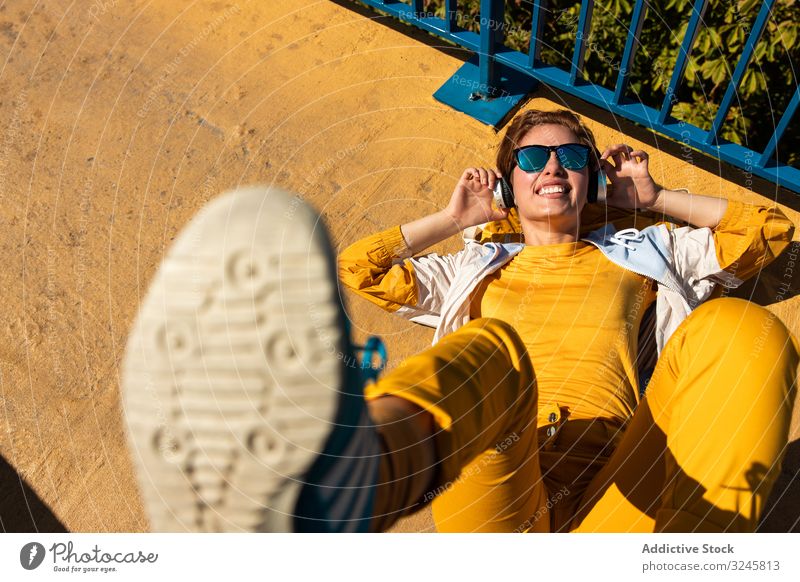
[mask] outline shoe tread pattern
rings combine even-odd
[[[167,256],[143,304],[129,340],[124,370],[125,409],[144,502],[154,531],[291,531],[291,516],[303,476],[331,431],[342,373],[340,358],[342,339],[335,286],[330,283],[332,267],[324,238],[314,232],[318,226],[314,212],[294,210],[290,228],[276,229],[275,222],[295,201],[285,192],[251,190],[222,198],[189,226]]]

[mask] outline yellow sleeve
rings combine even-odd
[[[712,230],[717,259],[721,268],[743,281],[755,274],[778,257],[791,242],[795,226],[779,208],[754,205],[734,200],[729,200],[727,209],[720,223]]]
[[[339,278],[344,285],[363,297],[387,311],[394,312],[404,305],[413,306],[417,304],[417,287],[413,265],[409,260],[400,260],[411,255],[399,225],[355,242],[342,251],[339,256]]]

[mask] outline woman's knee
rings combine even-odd
[[[721,297],[704,302],[691,313],[691,317],[695,319],[702,317],[711,317],[718,321],[720,325],[732,325],[739,326],[742,321],[746,319],[766,319],[771,316],[775,317],[769,310],[757,304],[744,299],[731,297]]]
[[[712,300],[702,304],[687,319],[687,327],[700,330],[706,338],[722,340],[711,342],[715,344],[729,344],[729,342],[741,342],[750,347],[755,352],[762,353],[766,351],[785,352],[796,360],[798,352],[798,344],[784,323],[773,313],[764,307],[740,298],[725,297]]]
[[[506,359],[507,364],[519,372],[521,387],[525,390],[536,390],[534,369],[528,352],[527,347],[514,327],[505,321],[494,318],[478,318],[471,321],[463,326],[457,333],[470,333],[490,341],[494,352]]]
[[[465,324],[462,328],[484,329],[490,333],[501,335],[506,334],[514,337],[520,340],[519,335],[513,326],[506,322],[497,318],[483,317],[470,320],[467,324]]]
[[[698,307],[671,337],[659,361],[648,388],[650,406],[659,422],[664,418],[668,427],[673,412],[679,420],[687,414],[699,413],[705,418],[703,426],[716,427],[701,430],[732,430],[734,418],[737,427],[756,426],[765,431],[781,431],[788,427],[796,394],[795,386],[799,356],[786,326],[769,310],[741,299],[725,298],[710,301]]]
[[[501,346],[506,349],[514,360],[518,360],[530,362],[526,347],[519,334],[513,326],[502,320],[494,318],[480,318],[472,320],[461,329],[468,329],[491,339],[497,346]]]
[[[772,385],[778,394],[792,393],[800,358],[797,341],[778,317],[766,308],[739,298],[719,298],[700,305],[689,317],[681,345],[690,352],[690,359],[694,361],[706,361],[714,368],[729,374],[730,382],[728,389],[745,391],[754,390],[765,391]],[[742,377],[750,377],[754,373],[760,380],[740,381]]]

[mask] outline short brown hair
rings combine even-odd
[[[595,139],[591,130],[585,126],[577,115],[568,110],[545,111],[539,110],[528,110],[515,118],[504,134],[496,156],[496,167],[505,178],[509,180],[516,162],[513,158],[513,150],[519,147],[519,143],[530,130],[536,126],[548,124],[562,125],[573,132],[581,142],[591,147],[593,152],[596,151]],[[594,153],[590,156],[594,161],[594,168],[599,163]]]

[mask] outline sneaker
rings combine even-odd
[[[380,452],[380,441],[363,399],[363,375],[354,358],[347,321],[339,299],[334,256],[321,218],[297,196],[277,188],[255,187],[230,192],[209,203],[177,238],[160,267],[141,306],[128,341],[123,366],[122,389],[130,445],[146,512],[153,531],[369,531]]]

